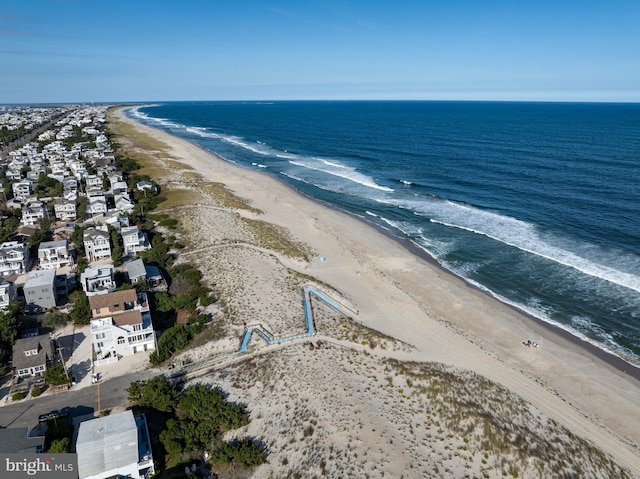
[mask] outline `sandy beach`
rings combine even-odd
[[[110,111],[114,117],[156,140],[155,164],[142,170],[181,199],[161,204],[158,210],[180,220],[186,246],[179,258],[198,266],[221,298],[215,320],[223,323],[225,337],[183,354],[192,361],[218,354],[236,354],[245,325],[259,323],[276,335],[290,335],[304,331],[302,288],[310,283],[340,303],[342,315],[317,301],[314,305],[318,337],[270,348],[254,334],[246,360],[197,378],[223,387],[233,400],[247,403],[253,422],[237,434],[249,434],[264,440],[270,450],[269,463],[254,470],[253,477],[564,477],[640,477],[640,385],[636,370],[600,358],[580,343],[541,324],[473,288],[362,221],[309,200],[264,173],[235,166],[191,143],[130,120],[121,109]],[[236,207],[223,191],[243,200]],[[281,245],[273,246],[265,238],[280,237]],[[603,452],[602,458],[589,449],[590,445]],[[118,141],[133,151],[140,147]],[[527,340],[532,340],[540,347],[528,347]],[[613,465],[600,465],[610,458]]]

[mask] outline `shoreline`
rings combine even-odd
[[[308,195],[289,184],[280,180],[278,175],[267,172],[255,171],[260,174],[263,174],[275,180],[283,187],[300,196],[321,206],[348,216],[372,228],[396,242],[411,254],[429,263],[444,273],[459,280],[469,288],[486,296],[489,300],[497,302],[513,311],[531,323],[531,329],[536,330],[544,339],[556,341],[564,341],[570,345],[583,349],[586,354],[590,354],[610,366],[618,372],[627,375],[640,383],[640,365],[636,365],[612,351],[593,343],[586,339],[563,327],[539,318],[517,306],[501,300],[493,295],[488,291],[472,283],[465,278],[444,267],[437,259],[428,252],[414,243],[409,239],[366,219],[366,218],[341,209],[330,203],[324,202]],[[215,152],[193,142],[188,142],[197,148],[235,167],[249,171],[254,171],[227,159]],[[142,106],[154,106],[152,105],[137,105],[132,108],[122,108],[128,110]],[[138,123],[137,119],[129,118]],[[547,338],[545,334],[552,334]]]
[[[265,211],[260,220],[290,229],[296,238],[306,241],[317,251],[329,251],[327,264],[313,259],[304,269],[304,273],[330,285],[359,309],[358,321],[370,328],[416,347],[412,360],[428,362],[434,361],[475,372],[510,389],[543,411],[620,459],[634,471],[640,471],[640,459],[636,444],[640,443],[640,418],[636,418],[640,400],[639,372],[625,371],[631,364],[559,328],[529,315],[511,305],[505,303],[447,270],[425,251],[409,241],[353,215],[328,206],[299,192],[271,175],[243,168],[198,145],[127,117],[122,111],[133,107],[125,106],[115,108],[115,114],[135,129],[167,144],[180,162],[193,168],[207,180],[219,182]],[[523,344],[529,336],[537,339],[536,334],[546,338],[540,349],[526,348]]]

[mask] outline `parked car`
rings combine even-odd
[[[40,423],[45,423],[53,419],[68,417],[69,415],[69,409],[70,408],[66,407],[61,410],[54,410],[48,413],[42,414],[37,418]]]

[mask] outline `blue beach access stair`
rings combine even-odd
[[[316,331],[311,304],[311,294],[336,310],[341,311],[340,305],[325,294],[312,287],[306,287],[304,290],[304,307],[306,328],[306,332],[290,336],[277,338],[272,334],[261,324],[255,324],[247,326],[240,345],[240,352],[246,352],[251,337],[254,332],[260,336],[268,345],[272,345],[316,335]]]

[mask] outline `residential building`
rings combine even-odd
[[[14,371],[14,375],[21,378],[39,375],[43,375],[47,368],[52,363],[54,356],[54,352],[51,340],[49,334],[44,334],[18,339],[14,342],[12,357],[12,364]]]
[[[70,253],[67,240],[60,240],[58,241],[41,242],[38,248],[38,254],[39,266],[44,269],[55,269],[73,264],[73,259]]]
[[[134,225],[126,228],[122,228],[120,233],[123,241],[124,256],[135,256],[141,251],[147,250],[151,248],[147,235],[143,232],[139,230],[138,226]]]
[[[97,175],[88,175],[86,178],[86,186],[87,190],[96,188],[97,189],[102,189],[103,183],[102,177],[101,177]]]
[[[89,301],[92,312],[91,328],[92,340],[96,361],[108,358],[117,358],[143,351],[155,349],[155,334],[151,319],[147,297],[145,293],[137,293],[135,289],[130,289],[107,294],[90,296]]]
[[[87,267],[81,275],[81,285],[83,290],[87,296],[112,293],[116,290],[115,273],[115,268],[111,265],[103,265],[105,266]]]
[[[63,198],[58,198],[53,201],[54,209],[54,213],[57,219],[61,221],[76,221],[76,201]]]
[[[28,245],[17,241],[11,241],[0,244],[0,276],[19,275],[26,272],[29,259],[29,249]]]
[[[155,266],[145,265],[142,259],[139,258],[127,264],[127,270],[129,281],[133,284],[139,282],[145,282],[150,291],[167,291],[167,283],[159,268]]]
[[[129,214],[133,212],[134,208],[134,203],[130,198],[128,194],[116,194],[114,200],[115,198],[115,207],[118,212],[125,214]]]
[[[144,414],[134,415],[131,410],[92,419],[80,423],[76,444],[78,463],[78,479],[97,479],[118,478],[147,479],[155,474],[154,464],[146,419]]]
[[[16,292],[14,283],[6,280],[4,277],[0,277],[0,309],[4,309],[8,307],[11,302],[16,301]]]
[[[21,209],[22,213],[21,224],[24,226],[35,226],[39,224],[40,219],[47,217],[47,211],[45,205],[40,201],[30,201]]]
[[[157,186],[152,183],[148,181],[141,181],[136,184],[137,191],[143,191],[147,190],[153,192],[151,193],[156,193],[157,191]]]
[[[95,196],[89,196],[87,204],[87,213],[90,215],[98,215],[103,214],[107,212],[107,202],[105,196],[102,194]]]
[[[92,262],[111,257],[111,250],[108,230],[105,226],[104,228],[90,228],[84,231],[83,236],[83,241],[86,255],[89,262]]]
[[[45,436],[33,436],[29,434],[33,431],[25,427],[10,427],[8,428],[0,428],[0,451],[5,454],[25,454],[40,453],[44,452],[45,444]]]
[[[56,271],[53,269],[46,269],[42,270],[29,271],[24,287],[24,295],[28,310],[33,313],[43,311],[56,306]]]
[[[33,182],[27,179],[23,179],[13,184],[12,187],[13,195],[16,200],[22,200],[32,195],[33,193]]]

